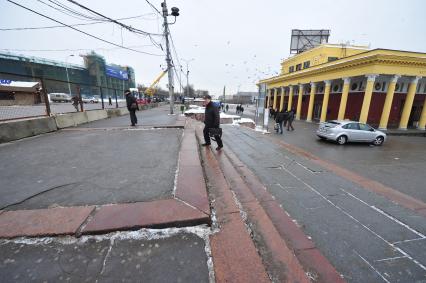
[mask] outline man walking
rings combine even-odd
[[[229,110],[229,105],[227,103],[225,109],[227,110],[224,112],[228,112]]]
[[[292,124],[293,121],[295,116],[295,112],[293,108],[288,112],[287,130],[288,131],[290,131],[290,127],[293,132],[294,130],[294,128]]]
[[[75,95],[71,98],[72,104],[76,110],[76,112],[79,112],[78,106],[79,104],[79,97],[76,95]]]
[[[138,106],[136,98],[132,95],[131,94],[130,90],[126,90],[125,92],[126,102],[127,108],[130,114],[131,126],[136,126],[137,122],[137,117],[135,111],[138,110]]]
[[[211,144],[210,135],[213,135],[216,142],[218,146],[216,150],[223,148],[223,144],[221,138],[220,119],[219,108],[215,106],[211,100],[211,95],[204,95],[205,103],[205,115],[204,122],[205,126],[203,132],[205,143],[201,146],[210,146]]]
[[[276,118],[275,120],[278,125],[279,128],[277,129],[277,133],[283,134],[283,123],[285,119],[285,115],[286,116],[284,112],[282,111],[277,113]]]
[[[108,101],[110,106],[112,106],[112,99],[110,95]]]

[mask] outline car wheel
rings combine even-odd
[[[339,136],[337,139],[337,143],[340,145],[342,145],[346,144],[347,140],[347,137],[345,135],[341,135],[343,136]]]
[[[378,136],[378,138],[377,136],[373,142],[374,145],[377,146],[381,146],[383,144],[384,140],[385,139],[381,136]]]

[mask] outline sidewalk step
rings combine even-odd
[[[201,153],[204,163],[204,168],[207,179],[210,197],[215,201],[212,204],[213,208],[216,213],[217,220],[220,230],[210,237],[213,262],[216,282],[251,282],[255,283],[264,282],[271,282],[260,257],[252,240],[239,213],[239,209],[233,198],[232,192],[214,155],[209,148],[201,148]],[[201,135],[197,128],[197,136]]]
[[[255,197],[280,235],[285,241],[288,246],[294,253],[307,274],[316,282],[345,282],[340,275],[327,259],[322,254],[315,245],[293,221],[291,218],[267,190],[254,173],[243,164],[233,152],[227,149],[225,153],[228,160],[224,162],[226,167],[225,171],[230,172],[232,167],[244,181],[250,191]]]

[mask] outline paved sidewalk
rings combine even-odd
[[[167,116],[167,106],[138,113],[141,124],[149,126],[132,128],[127,126],[129,116],[124,116],[86,124],[84,128],[78,127],[6,144],[0,145],[0,207],[0,282],[28,281],[53,282],[61,281],[78,282],[190,282],[209,282],[215,277],[212,271],[209,241],[210,229],[210,208],[194,130],[184,129],[185,121],[180,115]]]

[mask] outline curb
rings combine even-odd
[[[288,245],[290,249],[294,252],[298,260],[306,272],[314,276],[316,282],[346,282],[340,275],[334,267],[320,251],[315,245],[313,241],[307,238],[303,231],[294,223],[292,219],[266,189],[254,173],[237,158],[234,153],[227,151],[225,154],[240,176],[242,176],[250,191],[255,195],[256,199],[261,200],[260,205],[264,210],[278,232]]]
[[[217,221],[221,229],[210,237],[211,250],[216,282],[251,282],[255,283],[270,282],[270,280],[261,259],[241,217],[239,213],[239,209],[235,202],[231,191],[220,168],[218,163],[210,149],[204,147],[200,150],[203,160],[204,168],[208,183],[209,189],[209,195],[215,200],[212,204],[215,210]],[[199,136],[198,129],[195,133]]]

